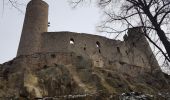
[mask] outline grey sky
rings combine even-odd
[[[49,5],[49,21],[51,24],[48,30],[49,31],[71,31],[75,32],[92,33],[94,34],[97,33],[95,27],[97,24],[98,22],[99,24],[101,14],[99,12],[98,8],[96,8],[93,6],[80,7],[77,9],[71,9],[71,8],[68,3],[67,0],[43,0],[46,1]],[[0,63],[3,63],[12,59],[16,56],[17,51],[21,33],[22,29],[23,22],[24,18],[24,14],[18,11],[14,8],[7,2],[5,2],[5,7],[3,17],[2,14],[2,9],[3,7],[2,0],[0,2],[0,18],[1,16],[0,25]],[[17,0],[18,2],[23,3],[23,6],[19,6],[25,14],[26,3],[27,4],[29,0],[25,1],[21,0]]]

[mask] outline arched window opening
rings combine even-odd
[[[74,44],[74,39],[72,37],[70,40],[70,44]]]
[[[96,47],[99,48],[102,46],[100,44],[97,40],[96,45]]]

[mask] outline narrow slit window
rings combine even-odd
[[[84,46],[84,51],[86,51],[86,43]]]
[[[74,39],[72,37],[70,40],[70,44],[74,44]]]
[[[126,51],[127,56],[128,55],[128,51]]]
[[[101,53],[101,50],[99,48],[99,53]]]
[[[117,52],[120,53],[120,49],[121,48],[117,47]]]
[[[135,47],[135,43],[133,41],[132,45]]]
[[[142,62],[145,63],[144,59],[142,57]]]

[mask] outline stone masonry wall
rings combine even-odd
[[[118,64],[127,64],[132,65],[149,68],[150,70],[151,66],[151,63],[150,65],[149,59],[145,52],[141,50],[137,46],[130,44],[132,43],[128,41],[122,41],[109,39],[101,36],[92,35],[88,34],[68,32],[46,32],[42,34],[41,52],[45,53],[46,52],[73,52],[89,58],[93,60],[94,66],[96,65],[98,67],[102,67],[106,64],[108,65],[118,61],[119,62],[121,62]],[[131,41],[134,39],[132,37]]]

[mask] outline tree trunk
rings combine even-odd
[[[148,17],[152,24],[154,26],[158,36],[162,42],[162,44],[163,44],[168,55],[168,58],[170,58],[170,43],[167,38],[164,31],[163,31],[158,23],[156,18],[153,17],[148,7],[147,9],[146,6],[143,10]]]
[[[158,35],[164,46],[166,51],[167,51],[168,56],[170,59],[170,43],[167,38],[163,30],[159,29],[156,29]]]

